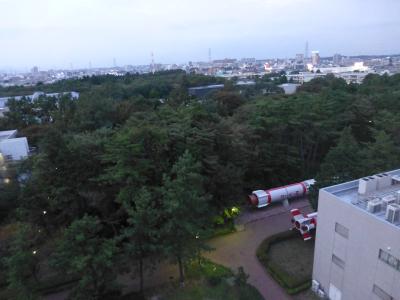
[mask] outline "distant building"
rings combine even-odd
[[[366,76],[371,73],[369,72],[346,72],[338,74],[338,78],[339,77],[345,80],[348,84],[352,83],[357,84],[361,84]]]
[[[316,66],[320,64],[320,58],[319,51],[312,51],[311,54],[311,62],[313,66]]]
[[[39,71],[38,67],[36,66],[35,66],[31,69],[31,73],[33,74],[37,74]]]
[[[299,84],[289,83],[285,83],[277,86],[281,88],[284,90],[284,93],[290,95],[290,94],[294,94],[297,90],[297,88],[301,85]]]
[[[14,176],[13,172],[9,172],[14,168],[9,169],[13,162],[22,160],[28,157],[30,151],[26,137],[17,137],[17,130],[10,130],[6,131],[0,131],[0,185],[5,184],[9,184]],[[20,177],[21,179],[26,178],[27,174],[25,174]]]
[[[400,299],[400,169],[389,172],[367,177],[333,186],[319,189],[318,221],[313,269],[313,290],[320,290],[320,294],[325,293],[331,300],[362,300],[369,299],[396,300]]]
[[[256,63],[256,59],[254,58],[242,58],[240,61],[241,63],[252,64]]]
[[[340,54],[334,54],[333,57],[333,64],[336,65],[341,65],[342,63],[342,55]]]
[[[289,74],[285,76],[290,80],[295,83],[302,84],[306,82],[308,82],[315,78],[321,77],[325,77],[327,75],[323,73],[302,72],[299,72],[299,74]]]
[[[28,157],[29,152],[29,148],[26,136],[17,138],[17,130],[10,130],[8,131],[0,131],[0,161],[3,162],[9,160],[15,160],[13,161],[21,160]]]
[[[195,87],[188,88],[188,91],[189,95],[195,96],[198,97],[203,97],[211,93],[224,88],[224,84],[213,84],[215,85],[211,85]]]
[[[72,99],[78,99],[80,96],[79,92],[71,91],[72,92],[51,93],[46,93],[38,91],[31,94],[33,95],[18,96],[0,97],[0,117],[4,117],[4,113],[8,111],[7,102],[11,99],[20,100],[24,98],[29,99],[27,100],[34,101],[38,99],[38,98],[42,96],[47,97],[52,97],[59,98],[63,96],[69,95]]]
[[[313,68],[316,70],[313,72],[299,72],[299,74],[290,74],[286,75],[288,79],[292,82],[296,83],[301,84],[308,82],[315,78],[325,77],[328,74],[332,74],[336,77],[344,79],[348,84],[352,83],[361,84],[366,76],[373,72],[370,70],[366,72],[352,71],[352,67],[333,67],[329,68]],[[335,72],[334,68],[341,68],[340,72]],[[317,72],[318,69],[321,72]]]
[[[364,65],[363,62],[355,62],[352,66],[340,67],[341,66],[323,67],[312,67],[312,71],[317,72],[318,70],[322,73],[328,74],[329,73],[338,74],[348,72],[370,72],[371,70],[369,67]]]
[[[296,54],[296,55],[295,59],[296,63],[303,63],[304,61],[304,54]]]

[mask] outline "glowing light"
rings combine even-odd
[[[240,211],[238,207],[235,206],[231,208],[231,212],[234,214],[238,214]]]
[[[43,215],[46,215],[47,213],[47,211],[45,209],[43,212]]]
[[[37,251],[35,250],[33,250],[32,253],[34,255],[36,255]]]
[[[5,178],[4,181],[5,184],[8,184],[12,181],[8,178]]]
[[[199,235],[196,235],[195,238],[198,239],[199,239]]]

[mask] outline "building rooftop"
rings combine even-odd
[[[352,181],[329,187],[323,188],[323,190],[335,196],[340,200],[345,202],[366,213],[400,229],[400,169],[388,172],[362,178]]]
[[[5,131],[0,131],[0,142],[7,139],[14,138],[16,136],[17,132],[17,130],[9,130]]]

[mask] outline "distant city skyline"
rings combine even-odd
[[[400,1],[392,0],[375,1],[371,0],[336,1],[320,0],[246,0],[212,1],[171,0],[167,2],[160,0],[137,1],[121,0],[116,1],[106,0],[55,0],[0,0],[2,15],[0,22],[0,70],[28,71],[35,65],[42,70],[80,68],[111,67],[115,62],[120,66],[150,64],[152,51],[156,63],[184,63],[188,61],[209,61],[209,47],[212,52],[212,59],[254,57],[259,59],[294,57],[296,53],[304,53],[306,40],[309,44],[309,51],[318,50],[322,58],[338,53],[348,56],[359,55],[387,55],[400,53],[400,21],[398,17]]]
[[[79,66],[74,66],[73,62],[68,65],[64,66],[55,66],[47,68],[41,67],[37,65],[28,66],[23,68],[15,68],[11,67],[7,68],[0,68],[0,73],[7,71],[11,72],[20,73],[32,73],[41,71],[58,70],[68,70],[91,69],[116,68],[114,67],[122,68],[128,66],[138,66],[151,65],[151,58],[149,61],[144,63],[138,64],[127,63],[123,64],[114,64],[114,59],[111,64],[99,65],[94,65],[94,67],[90,61],[87,65]],[[242,59],[248,59],[253,58],[257,60],[270,59],[291,59],[295,60],[296,59],[295,55],[284,57],[253,57],[249,56],[235,57],[216,57],[212,59],[212,61],[228,59],[236,59],[239,61]],[[339,51],[329,55],[321,55],[321,58],[328,57],[332,57],[336,54],[338,54],[342,57],[372,56],[400,56],[400,50],[399,53],[389,53],[385,54],[379,53],[347,55]],[[184,65],[190,62],[196,63],[197,62],[208,62],[208,59],[194,60],[194,59],[182,62],[172,62],[154,61],[155,64],[170,65]],[[308,59],[311,59],[311,50]],[[299,52],[295,54],[303,54],[305,53]]]

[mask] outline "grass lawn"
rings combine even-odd
[[[306,278],[311,279],[312,275],[314,248],[314,240],[307,241],[303,241],[300,235],[298,237],[288,239],[271,245],[269,250],[268,255],[272,263],[278,267],[283,272],[292,277],[294,281],[301,282]]]
[[[312,274],[314,250],[314,240],[304,241],[298,233],[293,231],[278,234],[269,238],[262,243],[257,252],[257,255],[259,259],[271,274],[286,290],[290,294],[295,294],[303,290],[307,289],[310,285]]]

